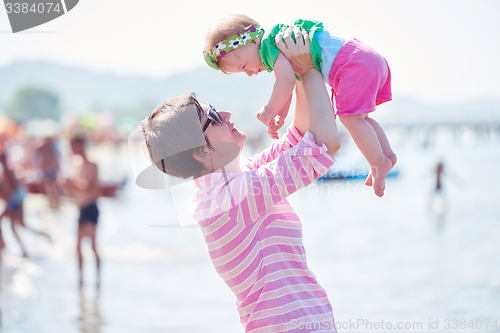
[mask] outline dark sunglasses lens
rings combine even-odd
[[[209,111],[209,114],[213,119],[215,121],[219,124],[223,124],[222,118],[220,116],[212,107]]]

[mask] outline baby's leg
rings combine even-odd
[[[366,118],[367,114],[356,114],[358,115],[344,116],[340,116],[339,118],[349,132],[356,144],[367,160],[370,165],[371,172],[371,176],[375,193],[379,197],[383,196],[385,187],[385,178],[392,167],[392,163],[390,159],[385,156],[379,139],[375,130]]]
[[[397,158],[395,154],[392,150],[389,142],[381,126],[374,119],[367,116],[364,120],[368,121],[375,131],[377,135],[380,144],[383,152],[386,157],[390,159],[392,163],[392,168],[396,164]],[[365,181],[365,185],[372,186],[372,177],[370,172],[370,174]]]

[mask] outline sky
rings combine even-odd
[[[463,101],[498,97],[500,90],[500,19],[500,1],[494,0],[322,0],[306,1],[256,0],[250,1],[216,0],[212,2],[204,0],[140,0],[80,0],[77,6],[65,15],[45,24],[20,33],[12,34],[5,8],[0,10],[0,67],[22,60],[40,60],[122,74],[138,74],[159,78],[205,65],[202,54],[206,32],[211,23],[225,14],[243,13],[260,22],[265,29],[279,23],[290,23],[299,18],[320,20],[331,33],[346,38],[354,37],[370,45],[388,60],[392,74],[393,93],[428,101]]]

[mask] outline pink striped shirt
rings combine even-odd
[[[295,127],[290,127],[285,135],[262,153],[246,161],[243,173],[212,173],[195,179],[197,189],[191,198],[191,213],[201,226],[211,259],[217,272],[234,293],[241,322],[247,332],[263,332],[267,333],[284,332],[335,332],[332,309],[326,294],[307,265],[305,251],[302,242],[302,231],[301,222],[285,198],[324,174],[336,160],[327,153],[327,146],[315,144],[313,133],[307,132],[302,139]]]

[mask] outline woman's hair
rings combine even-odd
[[[192,146],[179,152],[180,147],[187,147],[197,133],[193,133],[193,131],[201,131],[200,123],[204,112],[193,91],[186,94],[168,100],[161,106],[155,109],[146,119],[141,122],[141,131],[144,137],[146,145],[146,149],[153,163],[163,172],[175,177],[186,178],[200,175],[205,169],[204,165],[193,157],[193,153],[199,151],[204,146]],[[204,144],[211,148],[209,142],[204,138]]]
[[[222,42],[232,35],[243,32],[244,31],[252,26],[259,26],[260,24],[256,21],[245,15],[233,14],[222,17],[211,25],[208,31],[205,44],[205,54],[209,55],[214,46],[221,42]],[[222,59],[217,62],[222,72],[226,73],[220,65]]]

